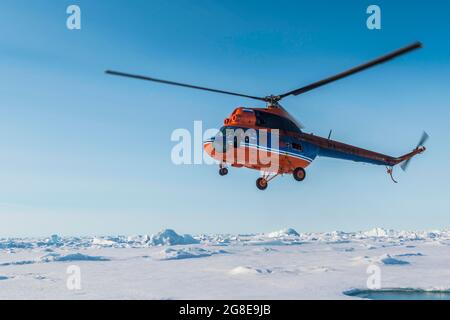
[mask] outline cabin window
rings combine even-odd
[[[292,143],[293,150],[294,149],[300,151],[304,150],[303,149],[301,145],[297,143]]]

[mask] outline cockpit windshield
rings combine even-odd
[[[273,129],[277,129],[284,130],[292,132],[301,133],[300,128],[291,120],[281,116],[267,112],[261,111],[257,110],[259,111],[255,111],[256,119],[256,124],[259,126],[265,127]]]

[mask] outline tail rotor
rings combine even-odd
[[[429,135],[424,131],[418,144],[417,145],[416,150],[422,147],[424,147],[425,143],[429,138]],[[400,166],[403,171],[406,171],[412,158],[409,158],[409,159],[403,162]]]

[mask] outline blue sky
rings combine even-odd
[[[400,229],[449,228],[450,184],[449,156],[450,82],[449,3],[429,0],[423,5],[410,1],[252,1],[162,1],[104,1],[37,1],[13,0],[0,3],[0,236],[27,236],[57,233],[69,235],[150,233],[169,227],[181,232],[263,232],[290,226],[301,231],[360,230],[377,226]],[[427,152],[413,161],[407,174],[397,170],[398,184],[392,184],[383,167],[319,158],[308,168],[306,181],[298,183],[288,176],[275,180],[264,193],[255,188],[256,171],[233,168],[227,177],[220,177],[213,166],[174,166],[170,159],[172,131],[177,128],[192,129],[194,120],[202,120],[205,128],[217,128],[236,106],[263,106],[256,101],[106,76],[104,69],[114,69],[257,95],[276,94],[291,90],[371,59],[417,40],[423,41],[425,48],[368,71],[297,97],[285,98],[283,105],[306,126],[306,131],[325,136],[332,128],[334,139],[396,156],[412,150],[424,129],[431,135]],[[382,8],[382,30],[372,32],[366,28],[366,7],[375,3]],[[80,5],[82,12],[82,30],[70,32],[66,27],[66,7],[71,4]]]

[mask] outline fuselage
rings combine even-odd
[[[204,150],[213,158],[223,164],[227,164],[236,167],[245,167],[257,170],[280,174],[292,173],[296,168],[307,168],[316,157],[320,156],[369,163],[377,165],[392,166],[404,160],[412,154],[397,158],[357,147],[329,139],[302,132],[299,125],[293,117],[282,108],[245,108],[239,107],[229,117],[224,120],[224,125],[216,136],[204,142]]]
[[[301,142],[301,140],[293,135],[275,134],[274,130],[262,129],[256,129],[244,127],[232,126],[224,126],[221,130],[222,133],[228,131],[236,133],[231,139],[225,134],[218,135],[204,142],[204,148],[207,153],[219,162],[228,164],[235,167],[242,167],[275,173],[291,173],[297,168],[306,168],[315,158],[318,154],[318,148],[313,144],[306,142]],[[253,129],[252,133],[248,135],[248,131]],[[219,144],[218,139],[224,139]],[[240,132],[244,133],[242,136]]]

